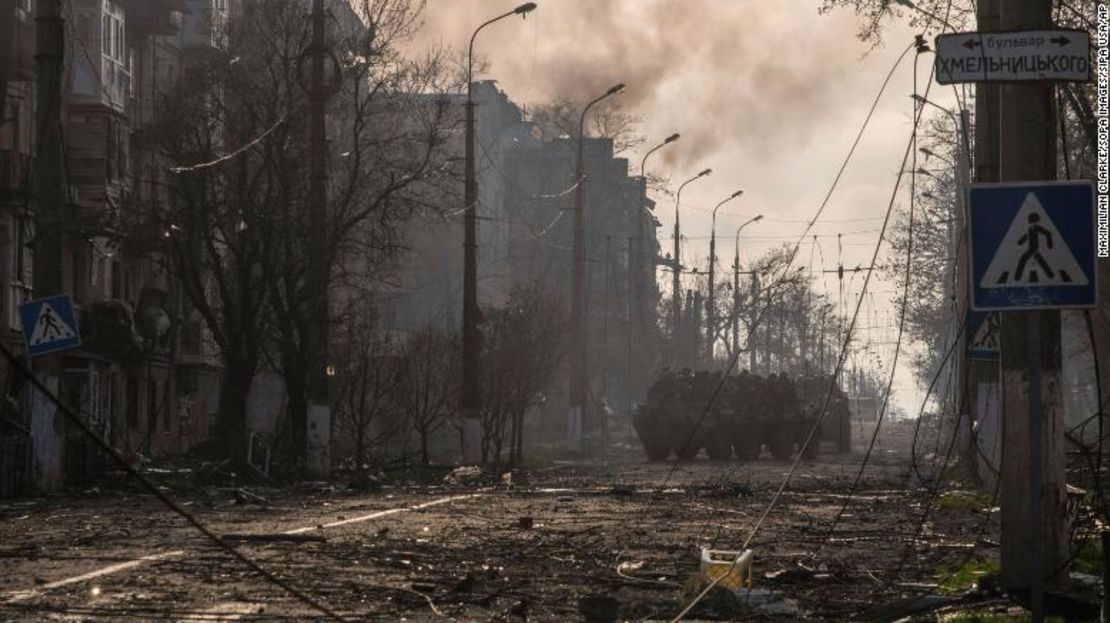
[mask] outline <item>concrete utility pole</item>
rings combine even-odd
[[[63,167],[61,129],[62,87],[65,47],[64,25],[61,0],[38,0],[37,8],[36,91],[36,132],[34,141],[35,167],[34,197],[35,201],[35,240],[33,262],[33,282],[35,299],[66,293],[63,269],[64,235],[68,198],[68,184]],[[44,489],[54,488],[61,480],[63,467],[61,449],[56,446],[59,432],[53,428],[57,415],[57,408],[36,390],[32,389],[28,403],[32,430],[50,431],[40,436],[53,446],[54,451],[35,454],[36,479]],[[51,354],[35,359],[35,374],[44,385],[54,391],[58,390],[62,363],[60,354]],[[9,2],[8,11],[15,12]]]
[[[633,246],[637,241],[637,237],[629,236],[627,240],[627,260],[628,265],[626,294],[626,350],[625,373],[625,403],[627,415],[631,418],[633,410],[633,397],[634,389],[632,361],[633,357],[633,346],[634,306],[638,306],[640,298],[632,296],[633,289],[638,287],[638,275],[634,268],[635,251]]]
[[[7,86],[14,71],[17,53],[15,43],[16,21],[16,10],[12,2],[5,2],[6,9],[0,9],[0,41],[7,43],[0,45],[0,102],[7,102]],[[0,119],[3,119],[4,112],[0,110]]]
[[[714,353],[716,312],[715,305],[715,267],[716,263],[715,248],[715,222],[718,209],[727,202],[742,195],[744,190],[738,190],[717,204],[712,211],[708,287],[706,342],[706,356],[709,370],[714,367]]]
[[[680,185],[676,195],[675,212],[675,219],[673,237],[674,249],[672,271],[673,275],[672,288],[672,339],[673,367],[678,370],[681,357],[680,353],[681,337],[682,301],[681,294],[681,237],[679,209],[682,190],[689,184],[696,180],[712,173],[712,169],[707,168],[685,181]]]
[[[953,288],[947,304],[947,323],[950,338],[957,340],[960,355],[953,358],[956,369],[955,379],[960,379],[965,368],[967,357],[967,349],[962,347],[966,337],[962,335],[957,336],[957,330],[962,323],[959,317],[960,303],[967,300],[959,294],[962,281],[958,275],[957,259],[960,254],[959,236],[964,224],[965,204],[968,188],[970,172],[970,157],[967,149],[970,144],[968,135],[969,125],[967,111],[961,108],[958,116],[950,110],[920,95],[915,94],[911,97],[923,106],[927,105],[941,111],[951,119],[956,131],[956,145],[955,160],[949,160],[924,147],[918,149],[927,156],[936,157],[952,165],[955,188],[955,200],[946,225],[949,261],[945,265],[944,284]],[[961,414],[960,393],[951,396],[954,409]],[[918,173],[933,176],[930,172],[919,168]],[[954,386],[948,391],[953,392],[957,391]],[[957,381],[956,386],[963,385]]]
[[[648,336],[644,303],[644,292],[645,284],[655,279],[655,257],[647,257],[648,228],[655,219],[647,207],[647,187],[646,164],[650,156],[663,147],[680,139],[680,133],[673,133],[645,153],[641,161],[640,171],[641,193],[640,207],[631,213],[630,233],[628,254],[629,270],[629,292],[627,384],[627,406],[630,417],[632,412],[633,395],[637,392],[631,363],[633,356],[633,301],[639,320],[636,331],[641,347],[641,353]],[[651,222],[645,222],[645,213],[651,216]]]
[[[464,236],[463,319],[461,412],[462,418],[462,458],[464,463],[475,464],[480,461],[481,429],[481,337],[479,326],[481,314],[477,299],[477,219],[478,185],[476,173],[475,130],[475,113],[472,95],[473,75],[473,56],[475,40],[479,32],[488,25],[513,15],[525,15],[536,8],[536,3],[529,2],[483,23],[473,32],[468,49],[467,78],[467,96],[465,110]]]
[[[63,229],[68,186],[63,171],[61,127],[62,83],[65,48],[64,24],[61,0],[39,0],[37,6],[36,94],[35,185],[36,212],[33,279],[35,298],[65,293],[63,277]],[[9,40],[5,45],[13,45]]]
[[[1062,587],[1068,580],[1069,533],[1065,505],[1063,406],[1061,391],[1061,330],[1060,311],[1003,312],[1001,326],[1003,390],[1003,466],[1000,485],[1001,511],[1001,560],[1003,577],[1010,588],[1031,590],[1034,621],[1043,620],[1044,586]],[[997,101],[998,129],[999,181],[1053,180],[1056,176],[1056,131],[1054,85],[1048,82],[1002,83]],[[1000,30],[1045,29],[1052,27],[1052,0],[1001,0]]]
[[[737,228],[734,241],[733,286],[733,304],[731,321],[732,344],[734,357],[738,357],[739,351],[739,278],[741,274],[748,274],[753,275],[754,280],[755,271],[748,271],[743,273],[740,271],[739,250],[739,242],[740,232],[748,225],[762,220],[764,215],[760,214],[743,223]],[[752,346],[750,338],[749,339],[749,348]],[[754,300],[752,304],[754,307]]]
[[[999,144],[998,135],[999,89],[997,83],[979,82],[976,86],[974,160],[973,174],[975,183],[998,182]],[[1000,364],[996,361],[979,361],[967,359],[962,380],[967,386],[961,393],[962,400],[966,401],[966,411],[974,421],[982,421],[986,417],[1001,417],[1001,410],[998,406],[1000,370]],[[999,30],[1000,20],[1000,0],[978,0],[977,19],[979,32],[991,32]],[[979,460],[985,463],[978,471],[985,488],[990,491],[994,491],[998,475],[991,470],[998,469],[998,464],[991,464],[1000,453],[995,453],[995,448],[1001,448],[1001,440],[996,440],[992,447],[984,448],[988,461],[979,456]],[[964,281],[959,292],[965,302],[969,299],[969,281],[967,275],[969,258],[966,246],[963,253],[959,255],[958,277]],[[993,414],[980,412],[981,404],[989,409],[994,406]],[[975,336],[965,336],[965,350],[960,354],[967,358],[966,342]],[[966,212],[962,216],[966,224]]]
[[[308,209],[312,223],[308,288],[312,291],[309,297],[310,315],[306,336],[307,374],[306,394],[307,402],[307,421],[294,427],[295,448],[307,456],[309,472],[319,474],[329,472],[328,440],[330,425],[330,406],[328,385],[330,308],[329,301],[330,262],[328,253],[327,156],[327,138],[326,117],[328,101],[333,91],[326,82],[325,74],[328,55],[326,36],[326,20],[325,0],[313,0],[311,19],[312,38],[308,53],[310,57],[309,118],[309,155],[310,159]]]
[[[607,234],[605,238],[606,246],[604,284],[602,339],[602,374],[600,395],[602,400],[603,410],[608,408],[608,378],[610,353],[609,330],[610,302],[612,290],[612,261],[611,236]],[[603,411],[601,419],[602,453],[606,447],[608,440],[608,413]]]
[[[585,179],[584,158],[584,127],[586,116],[591,107],[606,98],[622,91],[626,85],[619,83],[588,103],[581,112],[577,145],[576,174],[576,187],[574,195],[574,223],[571,314],[571,339],[568,417],[567,424],[567,449],[573,452],[582,451],[583,415],[587,402],[588,372],[586,346],[587,325],[585,313],[585,239],[584,204]]]
[[[758,344],[757,339],[758,330],[756,324],[758,317],[757,307],[758,307],[760,289],[759,274],[754,269],[751,273],[751,288],[747,345],[749,353],[749,372],[755,375],[757,363],[757,348]]]

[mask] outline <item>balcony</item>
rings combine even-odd
[[[22,199],[31,195],[34,181],[34,173],[33,158],[24,154],[13,152],[9,150],[0,150],[0,200]]]
[[[33,80],[35,66],[36,40],[36,23],[31,12],[21,7],[17,7],[14,28],[14,40],[10,45],[14,46],[15,55],[11,80],[16,81],[29,81]]]
[[[133,34],[139,34],[161,36],[167,36],[177,34],[182,25],[184,16],[188,9],[186,0],[122,0],[122,4],[126,13],[129,26]]]
[[[215,51],[225,48],[227,43],[227,13],[226,2],[222,0],[187,0],[188,9],[185,14],[180,34],[182,47],[194,51]]]

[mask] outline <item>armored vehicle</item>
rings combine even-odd
[[[830,389],[830,376],[816,376],[794,379],[784,374],[772,374],[766,377],[745,372],[722,378],[721,373],[691,372],[685,369],[676,373],[667,369],[649,390],[645,401],[633,416],[633,424],[650,460],[666,460],[672,453],[684,460],[693,459],[703,447],[710,459],[725,460],[734,455],[741,460],[756,460],[765,446],[776,459],[788,459],[796,448],[802,448],[827,398],[830,405],[818,431],[819,437],[806,448],[805,458],[816,456],[821,438],[834,439],[840,452],[847,452],[848,402],[843,392],[837,385]]]

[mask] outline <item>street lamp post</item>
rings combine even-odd
[[[656,151],[680,138],[680,133],[673,133],[662,142],[651,149],[643,156],[641,163],[641,207],[647,207],[647,190],[646,163],[649,157]],[[636,254],[637,260],[637,270],[646,270],[646,265],[645,257],[645,240],[646,240],[644,223],[641,210],[636,210],[634,219],[637,224],[637,234],[640,242],[639,246],[640,252]],[[636,281],[636,291],[635,296],[638,307],[642,305],[643,285],[639,278]]]
[[[578,136],[576,168],[576,187],[574,197],[574,221],[571,317],[571,340],[567,444],[569,451],[578,452],[582,451],[582,436],[583,414],[586,405],[588,378],[587,372],[586,339],[587,329],[584,311],[585,285],[585,243],[584,202],[585,179],[584,164],[584,127],[586,116],[591,107],[606,98],[621,92],[625,87],[624,83],[619,83],[588,103],[581,112]]]
[[[681,194],[685,186],[700,178],[707,176],[712,173],[712,169],[708,168],[685,181],[680,185],[676,195],[674,233],[674,250],[672,271],[673,275],[672,288],[672,348],[673,366],[676,370],[679,366],[679,357],[681,311],[682,306],[681,295],[680,221],[679,213]]]
[[[647,191],[646,162],[653,153],[680,138],[680,133],[673,133],[646,153],[642,159],[640,168],[641,192],[641,202],[639,208],[633,211],[631,217],[628,255],[629,267],[629,295],[627,315],[626,389],[627,410],[631,418],[634,389],[632,361],[633,357],[633,320],[634,308],[640,319],[638,325],[641,344],[646,336],[644,322],[643,295],[644,285],[648,272],[649,261],[646,254],[647,227],[644,214],[647,210]],[[654,280],[654,266],[650,273]]]
[[[478,327],[480,312],[477,300],[477,214],[478,186],[475,161],[475,125],[474,103],[472,98],[474,42],[479,32],[488,25],[514,15],[524,16],[536,8],[535,2],[527,2],[506,13],[484,22],[473,33],[468,47],[466,116],[465,131],[464,238],[463,311],[462,385],[461,408],[463,419],[462,448],[463,462],[476,464],[480,459],[481,422],[480,417],[481,404],[480,373],[480,335]]]
[[[716,315],[715,304],[715,266],[716,262],[715,249],[715,224],[717,212],[721,206],[733,199],[737,198],[743,194],[744,190],[738,190],[714,206],[712,213],[708,281],[708,292],[706,316],[706,347],[707,351],[706,356],[709,368],[713,367],[714,360],[715,326]]]
[[[945,265],[945,285],[953,289],[948,305],[949,319],[948,325],[949,335],[958,341],[959,355],[954,360],[956,366],[955,374],[950,377],[957,379],[956,385],[948,388],[951,397],[957,401],[964,395],[962,388],[965,375],[961,373],[966,369],[967,350],[964,346],[967,335],[955,335],[959,322],[956,317],[965,297],[965,288],[963,282],[963,273],[956,265],[958,260],[959,238],[964,226],[966,192],[969,183],[970,167],[970,157],[968,127],[968,110],[960,109],[958,117],[950,110],[920,95],[914,94],[912,98],[921,105],[930,105],[946,114],[953,122],[958,132],[955,163],[925,148],[921,148],[922,153],[940,158],[953,166],[956,186],[954,210],[947,223],[948,245],[948,255],[950,259]],[[962,405],[956,404],[952,406],[959,412],[963,412]]]
[[[733,282],[732,335],[733,352],[734,356],[738,356],[739,350],[739,278],[740,274],[739,249],[739,236],[742,229],[752,223],[762,220],[764,215],[760,214],[744,222],[737,228],[734,243]]]

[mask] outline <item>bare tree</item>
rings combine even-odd
[[[246,410],[248,390],[260,364],[267,328],[268,307],[263,269],[274,243],[267,225],[267,207],[276,194],[268,179],[270,174],[255,151],[234,159],[222,158],[227,144],[252,145],[269,131],[265,117],[244,114],[217,93],[224,84],[236,82],[240,66],[205,62],[189,70],[162,109],[162,114],[149,131],[150,149],[164,161],[181,165],[166,174],[152,175],[152,182],[162,186],[146,212],[126,224],[133,238],[161,241],[162,259],[192,308],[186,313],[199,316],[219,351],[223,366],[219,410],[214,437],[220,440],[228,457],[244,461],[247,449]]]
[[[335,283],[339,263],[352,256],[395,251],[395,228],[419,208],[440,209],[435,199],[443,195],[428,192],[427,185],[434,184],[436,156],[444,145],[448,100],[428,91],[440,82],[446,69],[446,60],[435,53],[416,61],[403,58],[396,47],[413,33],[423,3],[406,0],[388,0],[363,6],[371,19],[369,31],[334,29],[330,43],[336,53],[335,94],[329,104],[330,161],[325,253],[329,282]],[[286,104],[279,114],[284,121],[277,132],[284,149],[267,151],[268,165],[277,173],[278,199],[272,203],[270,217],[281,241],[265,266],[275,330],[277,362],[285,378],[288,394],[292,452],[296,458],[304,455],[307,418],[307,340],[315,318],[314,293],[310,241],[303,233],[319,227],[308,205],[304,156],[307,152],[302,67],[298,50],[302,49],[303,13],[300,3],[293,0],[255,1],[253,32],[280,34],[264,38],[261,58],[279,100]]]
[[[334,359],[337,363],[334,388],[335,430],[350,435],[353,443],[353,458],[359,466],[370,460],[370,452],[382,442],[394,436],[405,423],[403,419],[396,416],[401,379],[399,367],[400,348],[395,339],[375,329],[373,316],[355,307],[341,317],[343,339],[336,342],[342,345],[334,349]]]
[[[884,27],[898,20],[905,20],[911,27],[941,32],[946,22],[958,30],[968,27],[975,22],[975,0],[918,0],[915,4],[915,9],[890,0],[824,0],[819,10],[823,13],[842,8],[851,9],[861,20],[857,35],[860,40],[876,46],[883,42]]]
[[[638,149],[644,142],[644,138],[639,131],[640,118],[622,111],[619,103],[611,100],[601,102],[596,108],[591,110],[585,131],[585,135],[613,139],[613,150],[615,155]],[[530,119],[540,130],[543,139],[550,140],[564,136],[578,137],[581,105],[565,100],[558,99],[532,108],[529,115]]]
[[[219,348],[225,366],[219,435],[233,448],[244,448],[246,391],[264,360],[282,372],[287,386],[293,453],[304,455],[307,412],[305,335],[312,323],[322,321],[312,315],[308,232],[320,228],[307,206],[307,102],[304,51],[309,43],[302,3],[297,0],[248,0],[239,8],[228,32],[226,54],[201,57],[186,69],[178,89],[168,98],[149,138],[159,155],[175,165],[166,197],[156,196],[142,222],[132,223],[134,231],[167,246],[166,262]],[[349,20],[329,29],[335,62],[329,75],[336,88],[329,111],[330,161],[329,199],[325,251],[330,283],[349,276],[333,268],[351,258],[364,281],[397,249],[395,230],[416,208],[438,209],[436,189],[444,176],[431,165],[443,143],[446,100],[427,93],[446,72],[443,52],[433,52],[415,61],[403,58],[396,47],[418,26],[422,1],[387,0],[362,6],[369,30]]]
[[[397,386],[397,402],[404,413],[406,420],[419,437],[422,465],[429,465],[429,438],[446,424],[447,418],[452,411],[460,376],[458,352],[461,346],[457,338],[431,328],[427,328],[409,334],[402,348],[399,363],[400,382]]]
[[[505,306],[487,311],[484,337],[483,420],[482,463],[500,463],[505,442],[510,441],[510,464],[516,464],[523,459],[524,422],[526,414],[542,400],[553,379],[562,359],[566,316],[560,301],[539,283],[514,288]]]

